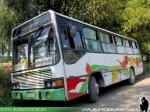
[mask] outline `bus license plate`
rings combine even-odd
[[[35,95],[35,93],[29,93],[28,92],[27,97],[34,97]]]

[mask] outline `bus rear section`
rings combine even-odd
[[[48,11],[28,21],[13,29],[12,35],[13,51],[13,60],[14,70],[12,74],[11,73],[12,88],[12,92],[11,92],[13,101],[14,100],[41,100],[62,101],[66,101],[65,76],[63,63],[59,46],[59,41],[57,37],[54,12],[52,11]]]

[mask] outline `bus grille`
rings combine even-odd
[[[44,80],[49,79],[53,78],[52,77],[52,74],[50,69],[46,69],[48,70],[42,70],[34,71],[23,73],[13,75],[13,80],[12,82],[14,83],[19,82],[20,89],[29,89],[40,88],[44,88]]]

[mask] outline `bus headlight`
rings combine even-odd
[[[54,79],[48,79],[44,81],[45,88],[60,88],[64,86],[63,79],[61,78],[58,78]]]

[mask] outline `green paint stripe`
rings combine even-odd
[[[92,71],[95,71],[99,69],[105,69],[112,70],[113,66],[106,66],[96,65],[92,65],[91,67]]]
[[[104,69],[113,70],[113,67],[115,66],[108,66],[96,65],[91,65],[92,72],[93,71],[95,71],[99,69]],[[122,66],[118,66],[119,69],[122,69]]]
[[[60,101],[65,101],[65,92],[64,88],[59,88],[61,89],[44,89],[30,90],[15,91],[10,92],[12,93],[12,99],[16,99],[25,100],[27,99],[32,100],[45,100]],[[35,93],[35,96],[33,97],[28,97],[28,95],[27,97],[28,93]],[[23,99],[21,99],[21,96],[16,97],[16,93],[19,93],[21,95],[22,93]],[[50,97],[48,97],[46,96],[46,92],[49,92],[50,93]],[[40,96],[41,93],[41,98]]]
[[[86,91],[88,86],[88,82],[84,82],[82,85],[82,86],[79,92],[81,93],[85,93],[85,91]]]

